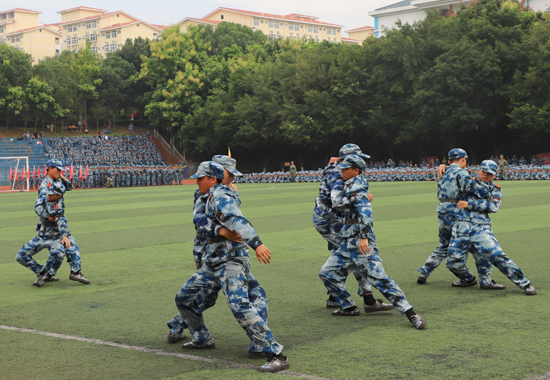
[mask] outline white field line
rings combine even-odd
[[[135,346],[125,344],[75,336],[42,331],[32,329],[15,327],[12,326],[0,325],[0,329],[29,333],[53,337],[62,339],[73,340],[83,342],[132,350],[166,356],[171,356],[189,360],[201,361],[203,362],[226,365],[230,367],[250,369],[256,370],[260,367],[244,363],[235,362],[208,357],[198,356],[149,348],[145,347]],[[285,370],[278,373],[300,378],[315,380],[332,380],[328,378],[316,376]]]

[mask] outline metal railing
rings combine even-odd
[[[156,129],[154,129],[154,137],[158,139],[164,148],[173,156],[181,162],[181,163],[189,168],[191,168],[191,166],[188,161],[184,158],[182,154],[178,151],[177,150],[174,145],[173,141],[172,139],[170,144],[169,145],[166,141]]]

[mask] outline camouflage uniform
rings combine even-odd
[[[262,244],[253,227],[244,217],[239,208],[239,201],[232,190],[222,185],[215,185],[204,195],[206,202],[204,225],[200,225],[199,229],[208,241],[201,257],[202,266],[184,285],[175,298],[180,314],[193,336],[193,343],[203,345],[212,339],[205,325],[202,313],[215,293],[221,288],[225,295],[229,306],[235,317],[250,339],[249,351],[260,351],[269,354],[280,354],[283,347],[276,342],[267,324],[267,300],[264,292],[251,273],[247,246],[243,243],[235,243],[219,237],[212,240],[222,226],[236,231],[249,246],[255,249]],[[204,163],[219,168],[223,179],[223,166],[213,162]],[[200,167],[194,178],[199,178],[201,172]]]
[[[340,232],[344,224],[343,213],[339,211],[332,209],[332,204],[340,204],[344,195],[344,183],[339,166],[336,163],[328,166],[323,172],[318,195],[315,201],[315,205],[313,215],[313,224],[315,228],[328,243],[328,249],[331,254],[335,253],[343,240],[340,236]],[[358,282],[358,295],[362,296],[373,292],[368,281],[357,268],[353,273]],[[360,148],[354,144],[347,144],[340,149],[340,158],[344,158],[348,155],[354,153],[361,153]]]
[[[437,195],[440,202],[437,208],[438,215],[439,235],[439,245],[428,258],[423,267],[417,269],[423,277],[427,278],[447,257],[447,251],[451,238],[453,225],[458,216],[456,215],[462,213],[456,208],[456,204],[460,198],[461,194],[465,194],[470,192],[485,199],[489,194],[488,190],[476,182],[465,169],[463,169],[457,164],[453,162],[446,170],[443,176],[438,182],[438,188]],[[480,283],[487,285],[493,283],[490,277],[492,265],[484,259],[476,252],[472,252],[476,261],[476,265],[480,276]],[[466,152],[461,150],[465,158]],[[453,152],[456,149],[452,149],[449,153]]]
[[[54,182],[52,178],[46,175],[40,186],[39,195],[35,203],[35,213],[39,216],[40,220],[36,227],[37,236],[25,244],[19,251],[16,256],[16,261],[22,265],[32,270],[37,276],[46,269],[52,276],[55,275],[62,263],[65,256],[65,248],[61,243],[60,238],[64,236],[70,236],[70,232],[68,228],[66,219],[64,215],[60,216],[57,223],[51,222],[47,219],[50,217],[47,206],[47,200],[49,189],[53,187],[57,187],[63,191],[72,190],[72,185],[70,181],[64,182],[58,180]],[[37,263],[32,257],[45,248],[49,249],[49,255],[46,264],[43,266]],[[47,164],[60,168],[62,168],[61,163],[55,160],[50,160]],[[50,212],[53,206],[50,203]]]
[[[505,275],[520,288],[524,289],[529,286],[531,282],[525,278],[521,270],[502,250],[492,231],[489,213],[496,213],[500,206],[502,198],[502,188],[492,182],[482,182],[478,185],[485,186],[490,194],[486,199],[470,194],[467,199],[468,207],[459,216],[452,229],[452,238],[448,249],[447,266],[457,277],[467,283],[473,282],[475,278],[465,265],[467,257],[467,251],[470,246],[474,247],[483,257],[494,265]],[[483,166],[486,161],[482,162],[482,170],[486,171]],[[497,169],[495,164],[494,173],[496,174]]]
[[[356,306],[346,289],[344,282],[348,271],[353,268],[357,268],[366,277],[370,284],[380,291],[402,314],[413,308],[396,282],[389,277],[385,272],[378,254],[376,239],[372,228],[373,224],[371,204],[367,196],[368,190],[368,183],[364,183],[362,176],[357,176],[345,182],[345,197],[347,202],[336,206],[345,206],[345,222],[340,234],[342,238],[342,243],[336,252],[330,256],[319,272],[320,277],[331,295],[335,298],[342,309],[345,309]],[[359,251],[359,241],[364,238],[368,239],[370,251],[366,256]],[[358,157],[353,155],[347,157]]]

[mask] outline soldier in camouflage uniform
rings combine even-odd
[[[528,295],[536,295],[536,290],[529,280],[525,278],[521,270],[502,250],[491,229],[491,220],[488,214],[497,212],[500,206],[502,198],[502,188],[493,182],[498,170],[497,164],[491,160],[484,160],[479,171],[480,185],[485,186],[490,194],[488,198],[481,198],[471,193],[466,196],[464,200],[458,202],[457,207],[460,211],[457,215],[457,220],[454,224],[452,231],[452,238],[448,247],[447,267],[460,279],[456,282],[467,284],[475,283],[476,279],[469,271],[465,264],[467,256],[468,248],[472,245],[483,257],[494,265],[513,282]]]
[[[315,205],[313,215],[313,224],[315,228],[328,243],[328,249],[331,254],[335,253],[338,248],[342,243],[342,239],[339,234],[344,224],[343,213],[332,208],[333,203],[337,204],[341,203],[341,199],[344,195],[344,182],[338,162],[351,154],[355,154],[365,158],[371,157],[362,153],[360,147],[354,144],[346,144],[340,149],[339,158],[333,158],[327,167],[323,172],[318,196],[315,201]],[[380,300],[374,299],[371,287],[368,281],[357,268],[352,272],[359,283],[358,294],[364,298],[364,308],[366,312],[383,311],[394,309],[393,305],[384,303]],[[326,302],[326,308],[338,308],[340,304],[329,294],[329,298]]]
[[[261,241],[251,224],[242,215],[233,191],[221,183],[224,176],[224,169],[220,164],[212,161],[201,163],[198,172],[192,177],[196,178],[200,193],[207,196],[205,213],[207,217],[207,224],[199,228],[207,238],[207,243],[202,256],[202,266],[186,283],[175,298],[181,316],[188,325],[194,340],[181,346],[190,349],[206,349],[215,347],[214,341],[204,323],[201,308],[202,300],[209,297],[220,287],[227,299],[228,304],[236,319],[246,332],[248,336],[261,350],[269,356],[267,363],[259,369],[264,372],[276,372],[289,367],[288,360],[282,353],[283,348],[274,338],[261,313],[250,301],[249,281],[250,277],[250,263],[247,246],[242,243],[233,242],[223,238],[215,238],[215,231],[222,227],[237,232],[244,242],[254,249],[260,262],[269,263],[271,253]]]
[[[365,163],[361,157],[352,154],[347,156],[340,165],[342,176],[345,181],[345,195],[338,204],[333,204],[333,208],[342,208],[345,218],[344,225],[340,233],[342,240],[340,247],[329,258],[319,272],[319,276],[330,293],[338,303],[341,308],[331,313],[335,316],[354,316],[359,315],[360,311],[351,298],[345,287],[345,281],[348,271],[356,268],[368,279],[369,283],[381,292],[383,296],[391,302],[395,308],[405,315],[416,329],[424,329],[426,322],[424,318],[414,312],[413,307],[408,302],[404,294],[396,282],[389,277],[385,272],[378,254],[376,238],[373,231],[372,209],[368,196],[368,185],[360,174],[366,167]]]
[[[425,284],[428,277],[447,257],[447,252],[452,233],[452,228],[457,216],[458,211],[456,204],[463,193],[464,194],[471,193],[485,199],[490,195],[487,188],[476,182],[465,169],[467,162],[468,155],[463,149],[455,148],[448,152],[450,165],[445,171],[443,176],[438,182],[438,188],[437,195],[440,203],[437,208],[439,229],[439,238],[440,244],[427,259],[423,267],[417,269],[420,273],[417,279],[417,283],[421,284]],[[477,252],[473,249],[472,252],[480,278],[480,287],[483,289],[503,289],[503,285],[497,284],[490,278],[492,265]],[[454,282],[452,286],[466,286],[462,283]],[[467,286],[475,285],[475,283],[469,283]]]
[[[47,164],[48,172],[41,184],[38,197],[35,203],[35,211],[41,222],[36,226],[37,236],[23,246],[16,256],[16,261],[33,271],[37,275],[37,279],[33,285],[40,287],[47,282],[58,281],[54,276],[61,265],[66,252],[68,260],[72,263],[74,256],[70,250],[72,243],[71,236],[64,213],[63,195],[66,190],[72,190],[72,183],[60,174],[63,169],[61,162],[57,160],[49,160]],[[32,257],[46,247],[51,252],[45,265],[41,267]],[[82,282],[83,277],[79,274],[74,277],[72,271],[69,279]]]

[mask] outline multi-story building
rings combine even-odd
[[[385,29],[390,29],[394,27],[396,22],[400,20],[402,24],[412,24],[417,21],[424,20],[428,11],[436,11],[445,14],[450,11],[454,11],[459,10],[462,4],[469,4],[471,1],[451,0],[405,0],[377,9],[368,13],[375,21],[374,32],[376,37],[385,35]],[[548,4],[547,0],[526,0],[526,4],[536,11],[543,11],[548,8]]]
[[[345,31],[348,35],[349,39],[358,40],[360,44],[367,38],[373,35],[374,35],[374,27],[372,26],[366,26]]]
[[[342,25],[333,24],[325,22],[318,21],[318,17],[304,15],[295,13],[286,15],[280,15],[221,7],[201,18],[186,18],[177,23],[184,33],[190,25],[204,24],[216,26],[221,22],[231,22],[243,25],[249,27],[254,31],[259,30],[271,39],[284,38],[314,40],[318,42],[325,40],[333,42],[341,42],[342,36]]]
[[[48,25],[41,25],[39,21],[39,14],[42,12],[19,8],[0,12],[0,43],[5,43],[31,55],[34,63],[45,57],[52,56],[59,52],[61,48],[61,34],[58,26],[54,24]]]
[[[116,51],[123,45],[128,38],[133,39],[139,37],[151,39],[156,39],[158,35],[162,32],[162,27],[150,24],[131,15],[123,11],[109,12],[99,9],[87,7],[77,7],[57,12],[62,15],[62,34],[63,50],[69,50],[76,52],[80,49],[85,47],[88,40],[91,46],[91,50],[105,56],[107,53]]]

